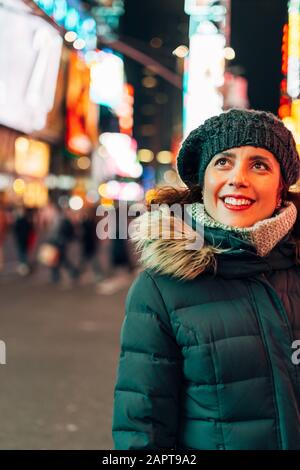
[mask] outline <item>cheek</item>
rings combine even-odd
[[[275,193],[273,188],[276,188],[276,182],[272,181],[272,182],[261,185],[257,188],[256,192],[259,202],[266,205],[275,204],[277,201],[277,197],[278,189]]]
[[[205,175],[204,182],[204,194],[207,199],[210,198],[215,198],[219,193],[221,188],[226,182],[224,176],[217,173],[210,169],[208,169]]]

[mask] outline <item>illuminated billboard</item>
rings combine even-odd
[[[21,175],[39,178],[43,178],[48,174],[50,157],[50,148],[48,144],[33,139],[29,139],[25,137],[18,137],[15,142],[15,172]]]
[[[222,111],[223,103],[223,97],[219,89],[224,83],[224,56],[223,52],[225,43],[224,35],[214,32],[205,34],[196,34],[190,37],[190,51],[188,59],[188,80],[186,81],[185,98],[185,133],[186,135],[193,129],[200,125],[204,120],[213,115],[217,115]]]
[[[79,53],[73,51],[70,55],[69,65],[68,82],[67,97],[66,102],[67,106],[66,121],[66,141],[67,149],[72,153],[81,155],[85,155],[91,153],[93,149],[98,143],[98,106],[90,100],[89,96],[90,82],[90,71],[83,58]]]
[[[290,0],[289,5],[289,15],[288,38],[288,64],[287,87],[287,91],[290,97],[293,99],[299,98],[300,94],[300,0]]]
[[[39,17],[24,13],[20,10],[0,8],[0,43],[7,45],[1,48],[0,59],[0,123],[8,127],[29,133],[43,129],[47,120],[47,115],[53,106],[62,46],[62,39],[57,31],[45,21]]]
[[[142,174],[143,169],[137,158],[137,142],[129,136],[125,134],[107,132],[100,135],[100,148],[93,154],[92,169],[92,179],[99,182],[102,180],[110,178],[117,175],[123,177],[139,178]]]
[[[202,16],[210,20],[217,21],[221,21],[226,13],[226,0],[185,0],[185,11],[188,15],[201,17]]]
[[[117,109],[122,103],[124,92],[124,64],[122,59],[118,56],[110,52],[100,51],[93,54],[92,60],[89,65],[90,67],[91,78],[90,89],[90,97],[93,102],[102,105],[107,106],[113,109]]]
[[[288,6],[289,15],[288,16],[288,25],[285,25],[284,29],[282,49],[283,56],[282,67],[283,79],[281,83],[281,97],[279,111],[279,115],[288,129],[293,133],[296,143],[298,152],[300,153],[300,0],[290,0]]]
[[[222,112],[224,105],[224,100],[221,89],[224,85],[225,59],[225,55],[226,37],[229,30],[225,28],[226,24],[226,17],[229,11],[230,0],[185,0],[185,11],[190,17],[189,35],[190,39],[189,55],[185,58],[184,79],[183,85],[184,93],[184,110],[183,119],[184,135],[186,135],[193,129],[197,127],[208,118]]]

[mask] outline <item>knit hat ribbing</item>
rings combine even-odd
[[[219,115],[209,118],[201,125],[190,133],[183,143],[179,152],[177,160],[177,170],[183,182],[189,187],[196,184],[203,185],[205,169],[211,160],[216,154],[234,147],[251,146],[264,148],[272,153],[280,164],[283,179],[289,186],[297,182],[300,176],[300,161],[293,135],[277,117],[271,113],[263,111],[232,109]]]

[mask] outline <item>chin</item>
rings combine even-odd
[[[225,217],[219,217],[217,220],[223,224],[239,228],[244,228],[253,226],[255,223],[263,219],[257,218],[253,219],[253,218],[237,216],[238,217],[228,217],[228,215]]]
[[[266,219],[272,216],[272,213],[271,215],[261,216],[263,217],[248,218],[242,219],[244,218],[228,218],[227,216],[227,220],[226,222],[224,217],[222,224],[223,223],[232,226],[240,228],[252,227],[254,225],[258,222]]]
[[[253,226],[257,221],[251,222],[237,222],[235,221],[231,223],[227,223],[227,225],[228,225],[239,228],[248,228]]]

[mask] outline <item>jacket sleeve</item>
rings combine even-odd
[[[140,449],[170,449],[176,447],[179,415],[179,397],[182,371],[182,357],[180,349],[176,342],[170,325],[169,316],[160,292],[154,280],[148,272],[144,271],[138,277],[129,290],[126,301],[126,312],[121,331],[121,350],[115,388],[113,416],[113,436],[115,448],[119,450]]]

